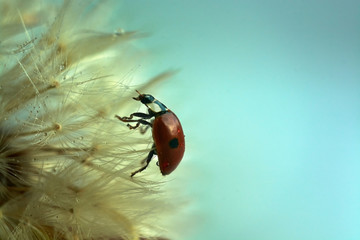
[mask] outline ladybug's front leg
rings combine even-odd
[[[114,116],[116,117],[120,120],[123,121],[132,119],[134,116],[137,117],[141,118],[142,119],[149,119],[153,117],[153,115],[152,114],[148,114],[140,112],[134,112],[136,113],[132,113],[129,117],[121,117],[117,115]]]
[[[148,122],[144,120],[143,119],[151,118],[151,115],[150,117],[146,116],[142,119],[134,120],[132,120],[133,115],[134,116],[137,116],[138,114],[142,116],[148,114],[140,113],[133,113],[135,114],[131,114],[130,117],[121,117],[117,115],[114,116],[120,120],[120,121],[127,122],[136,122],[136,125],[134,126],[127,124],[127,126],[131,129],[136,129],[141,124],[152,127],[152,123]]]
[[[115,115],[115,117],[124,122],[134,122],[138,123],[134,126],[132,126],[129,124],[126,125],[131,129],[136,129],[141,124],[145,125],[148,127],[152,127],[152,123],[146,121],[143,119],[149,119],[155,116],[155,112],[150,109],[148,109],[148,114],[140,112],[137,112],[133,113],[128,117],[121,117],[117,115]],[[142,118],[137,120],[132,120],[133,117],[137,117]]]

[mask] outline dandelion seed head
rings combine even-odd
[[[5,28],[0,37],[0,238],[15,239],[136,239],[163,236],[166,227],[160,223],[166,210],[172,208],[167,203],[168,196],[161,191],[163,183],[152,172],[159,174],[159,169],[149,167],[148,174],[139,179],[130,179],[130,173],[139,166],[151,147],[151,132],[143,136],[137,131],[130,131],[125,125],[114,118],[114,114],[127,113],[135,106],[128,101],[134,93],[129,76],[134,73],[136,55],[129,43],[140,36],[136,33],[119,28],[115,31],[103,31],[100,26],[95,24],[98,19],[96,15],[104,12],[106,8],[89,7],[89,1],[73,1],[65,0],[62,5],[40,4],[32,4],[21,7],[20,1],[12,1],[1,0],[0,3],[6,13],[0,16],[0,25]],[[157,81],[170,73],[165,73],[151,80],[148,85]]]

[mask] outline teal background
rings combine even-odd
[[[179,218],[179,232],[187,239],[305,240],[360,240],[360,28],[360,1],[309,1],[254,0],[238,1],[189,1],[146,1],[134,0],[123,2],[121,9],[126,10],[122,17],[126,20],[125,28],[151,32],[152,36],[139,42],[138,48],[147,47],[155,56],[150,63],[154,73],[171,68],[182,69],[173,79],[156,87],[152,93],[174,111],[182,121],[186,136],[187,148],[185,158],[174,174],[174,184],[179,183],[194,203],[184,224]]]

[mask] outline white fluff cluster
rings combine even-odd
[[[66,1],[58,6],[42,1],[10,1],[0,0],[0,239],[160,239],[155,236],[163,236],[160,218],[167,210],[160,183],[143,179],[146,174],[130,179],[130,173],[139,168],[141,159],[146,156],[151,143],[151,135],[141,136],[138,131],[129,131],[125,124],[115,119],[114,115],[123,113],[135,92],[129,86],[127,75],[131,70],[133,64],[129,41],[137,37],[135,32],[120,31],[107,33],[91,28],[95,26],[100,27],[105,18],[104,11],[86,1]],[[103,0],[99,6],[112,7]],[[152,80],[155,81],[169,74],[166,73]]]

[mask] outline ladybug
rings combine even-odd
[[[135,126],[128,124],[126,125],[131,129],[135,129],[141,125],[145,125],[146,127],[145,132],[147,128],[152,127],[152,135],[154,142],[152,147],[148,155],[144,160],[144,163],[146,160],[146,165],[131,174],[131,177],[147,168],[154,155],[158,155],[158,165],[162,174],[163,175],[167,175],[174,171],[182,159],[185,151],[185,143],[183,130],[180,122],[176,115],[162,103],[149,94],[142,94],[136,90],[139,95],[133,99],[142,103],[148,108],[148,113],[137,112],[133,113],[128,117],[122,117],[115,115],[116,118],[123,122],[136,122]],[[155,111],[148,106],[153,103],[155,107],[159,108],[159,111]],[[133,119],[133,117],[137,117],[139,119]],[[152,120],[150,122],[146,120]]]

